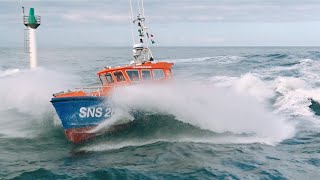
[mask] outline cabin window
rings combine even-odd
[[[150,70],[143,70],[141,71],[142,73],[142,79],[145,80],[151,80],[151,74]]]
[[[125,81],[125,78],[122,72],[120,71],[116,71],[118,72],[114,72],[114,76],[115,76],[117,82],[120,82]]]
[[[168,69],[165,71],[167,76],[170,77],[171,77],[171,71]]]
[[[128,75],[131,81],[139,81],[140,79],[139,78],[139,74],[138,70],[126,70],[126,72]]]
[[[165,77],[162,69],[156,69],[154,70],[153,71],[153,78],[156,80],[163,79]]]
[[[106,83],[106,81],[103,75],[100,75],[99,77],[100,81],[102,84],[103,85],[107,84]]]
[[[105,74],[106,79],[109,85],[110,84],[114,82],[114,81],[112,77],[111,73],[106,73],[108,74]]]

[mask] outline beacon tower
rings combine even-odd
[[[25,15],[24,11],[24,7],[22,7],[23,11],[23,23],[27,28],[25,29],[25,33],[24,38],[25,36],[24,44],[25,50],[28,54],[29,52],[30,62],[30,68],[36,68],[37,66],[37,55],[36,36],[36,29],[40,26],[41,22],[41,18],[40,16],[36,16],[35,13],[34,8],[30,8],[28,17]]]

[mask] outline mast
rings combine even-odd
[[[133,18],[133,16],[132,5],[131,0],[129,0],[130,2],[131,13],[131,17],[133,24],[136,24],[138,29],[138,42],[136,42],[133,37],[133,39],[134,45],[133,43],[133,48],[134,64],[138,64],[143,63],[147,61],[154,61],[153,56],[151,50],[150,51],[149,44],[150,36],[154,36],[148,32],[148,28],[146,24],[146,20],[144,14],[144,9],[143,0],[138,0],[138,8],[139,12],[136,18]],[[153,39],[152,42],[154,42]]]

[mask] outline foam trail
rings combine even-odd
[[[115,114],[120,108],[120,112],[133,110],[141,110],[149,112],[154,112],[170,114],[174,115],[177,119],[184,122],[201,128],[220,133],[227,132],[231,132],[235,134],[250,134],[258,138],[265,139],[265,143],[276,143],[292,136],[294,132],[294,127],[282,118],[275,115],[267,110],[254,99],[248,96],[241,96],[228,89],[214,87],[207,85],[203,85],[189,82],[184,84],[148,85],[125,87],[118,88],[113,95],[113,100],[115,108]],[[98,128],[102,129],[103,123]],[[129,96],[122,96],[126,94]]]
[[[159,142],[169,142],[173,143],[180,142],[206,143],[215,144],[230,144],[234,143],[249,144],[256,143],[273,144],[270,142],[268,142],[268,139],[254,137],[228,136],[226,135],[227,136],[219,137],[205,137],[201,138],[197,137],[181,137],[165,138],[145,140],[140,140],[136,139],[124,141],[123,140],[119,141],[116,141],[112,140],[112,141],[96,143],[83,146],[76,150],[76,152],[79,151],[79,152],[83,151],[87,152],[106,151],[119,149],[131,147],[137,147],[151,144]]]

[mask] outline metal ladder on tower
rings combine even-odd
[[[29,29],[27,28],[25,29],[24,30],[24,52],[29,53],[30,53],[30,49],[29,45],[30,41]]]

